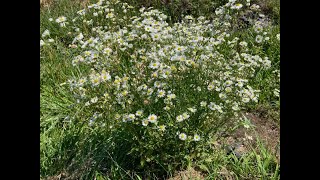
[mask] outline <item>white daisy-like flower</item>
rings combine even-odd
[[[163,109],[167,111],[169,111],[171,108],[169,106],[165,106]]]
[[[280,40],[280,33],[276,35],[277,40],[281,41]]]
[[[255,26],[254,24],[254,30],[257,34],[258,33],[262,32],[263,28],[260,24],[256,24]]]
[[[187,135],[185,133],[181,133],[180,135],[179,133],[179,139],[182,140],[186,140],[187,139]]]
[[[152,28],[149,26],[145,26],[145,31],[150,32],[152,31]]]
[[[84,51],[84,55],[87,57],[91,56],[92,52],[90,51]]]
[[[92,104],[93,103],[96,103],[98,101],[98,97],[95,97],[90,100]]]
[[[114,17],[114,14],[111,12],[109,12],[106,16],[107,19],[110,19]]]
[[[161,83],[160,81],[157,81],[154,83],[154,87],[159,88],[160,88],[162,84]]]
[[[165,125],[161,125],[158,127],[159,131],[163,131],[161,132],[165,131],[166,127]]]
[[[227,98],[226,94],[222,93],[219,93],[219,97],[222,99],[226,99]]]
[[[252,4],[250,8],[252,10],[257,10],[261,7],[260,6],[256,4]]]
[[[186,48],[182,46],[176,46],[175,51],[179,53],[180,52],[182,52],[186,50]]]
[[[215,108],[218,112],[223,113],[222,108],[221,106],[217,105],[215,105]]]
[[[144,35],[141,35],[142,40],[143,39],[147,39],[148,38],[147,34],[142,34]]]
[[[42,40],[40,40],[40,47],[45,45],[45,42]]]
[[[246,97],[244,97],[243,99],[242,97],[242,102],[247,103],[251,100],[250,99]]]
[[[241,87],[243,87],[244,84],[242,82],[238,82],[236,85],[236,86]]]
[[[176,117],[177,122],[182,122],[184,119],[182,115],[180,115]]]
[[[158,72],[156,71],[157,72],[153,72],[151,75],[151,77],[156,78],[158,77]]]
[[[239,3],[236,4],[231,7],[231,9],[237,9],[237,10],[243,7],[243,5]]]
[[[150,122],[146,119],[144,120],[142,120],[142,124],[143,126],[147,126],[149,123]]]
[[[226,86],[230,86],[234,83],[230,80],[227,80],[225,83]]]
[[[62,23],[66,21],[68,19],[66,17],[62,16],[58,17],[55,21],[58,23]]]
[[[138,116],[142,116],[143,112],[143,110],[139,110],[137,111],[136,111],[135,115]]]
[[[219,8],[215,10],[215,14],[218,15],[220,15],[224,13],[224,9],[223,8]]]
[[[87,80],[86,78],[81,78],[78,83],[79,86],[83,86],[84,84]]]
[[[115,119],[118,120],[121,118],[121,115],[117,113],[116,115],[115,113]]]
[[[242,8],[244,6],[240,3],[236,3],[238,4],[235,4],[235,8],[238,9]]]
[[[160,40],[160,35],[158,33],[155,33],[151,34],[152,39],[156,41],[159,40]]]
[[[124,116],[123,114],[122,120],[123,122],[127,122],[128,120],[128,115],[126,113]]]
[[[192,107],[193,108],[188,108],[189,111],[193,113],[194,113],[198,110],[196,108]]]
[[[237,105],[239,104],[234,104],[232,107],[233,110],[236,111],[240,110],[239,106]]]
[[[85,14],[85,9],[83,9],[78,11],[77,10],[77,14],[81,15],[81,16]]]
[[[91,81],[93,86],[95,86],[99,85],[101,81],[99,76],[96,76],[92,78]]]
[[[186,112],[182,114],[184,120],[188,119],[190,116],[187,112]]]
[[[238,44],[241,46],[246,47],[247,46],[247,42],[243,41]]]
[[[207,104],[207,102],[203,101],[201,101],[200,104],[201,107],[205,107]]]
[[[163,78],[167,78],[171,73],[171,71],[172,70],[167,69],[163,70],[163,73],[161,74]]]
[[[51,22],[53,21],[53,18],[51,18],[47,19]]]
[[[155,123],[157,120],[157,116],[154,114],[152,114],[148,116],[148,121],[152,123]]]
[[[50,35],[50,31],[47,29],[42,33],[42,37],[45,37]]]
[[[257,43],[261,43],[263,39],[263,36],[259,35],[257,35],[255,40]]]
[[[193,139],[195,140],[193,141],[200,141],[200,136],[197,134],[195,134]]]
[[[149,67],[152,69],[156,69],[159,68],[160,64],[159,62],[154,62],[150,63]]]
[[[147,91],[147,95],[151,95],[152,94],[154,90],[151,88],[150,87]]]
[[[228,93],[232,92],[232,88],[231,87],[227,87],[226,86],[225,91]]]
[[[177,98],[176,97],[176,95],[172,93],[170,94],[167,95],[167,96],[169,100]]]
[[[215,86],[213,86],[215,85],[211,83],[207,86],[209,87],[207,88],[209,91],[213,90]]]
[[[111,80],[111,77],[109,73],[104,70],[103,70],[101,74],[101,77],[102,81],[107,81]]]
[[[160,97],[164,97],[165,95],[165,91],[163,90],[158,90],[158,92],[157,96]]]
[[[110,55],[112,53],[112,49],[110,48],[105,48],[103,51],[104,54]]]
[[[128,116],[128,120],[131,121],[133,121],[135,118],[135,114],[129,114]]]
[[[215,105],[216,107],[215,103],[211,102],[210,103],[208,106],[209,109],[214,110],[215,110]]]
[[[148,88],[149,87],[145,84],[143,84],[142,87],[143,90],[147,90]]]

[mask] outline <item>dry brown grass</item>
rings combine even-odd
[[[181,171],[179,172],[173,177],[167,180],[200,180],[204,179],[204,177],[200,172],[195,170],[196,169],[190,168],[187,170]]]
[[[52,4],[54,0],[40,0],[40,7],[43,8],[50,7]]]
[[[40,8],[46,8],[50,7],[55,3],[53,2],[58,0],[40,0]],[[70,0],[74,3],[80,3],[81,7],[83,7],[83,8],[87,6],[89,4],[90,0]]]

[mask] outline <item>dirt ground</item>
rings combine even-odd
[[[258,138],[265,146],[268,149],[273,153],[275,153],[279,164],[280,162],[280,129],[278,123],[277,125],[274,121],[262,117],[258,117],[258,116],[252,113],[247,113],[246,116],[250,121],[253,126],[253,129],[246,129],[243,127],[237,129],[232,135],[227,138],[227,144],[232,145],[237,144],[237,149],[234,150],[237,151],[241,154],[246,152],[250,149],[248,144],[254,145],[255,146]]]
[[[199,180],[204,179],[204,177],[200,172],[195,170],[196,169],[191,168],[190,169],[182,171],[181,171],[176,175],[173,177],[167,180],[191,180],[189,179],[195,180]]]

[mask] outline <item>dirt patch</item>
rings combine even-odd
[[[204,179],[204,177],[200,172],[195,170],[196,169],[191,168],[187,169],[189,170],[181,171],[173,177],[167,180],[200,180]]]
[[[46,178],[40,180],[61,180],[65,179],[68,175],[65,173],[61,173],[58,175],[54,176],[50,176]]]
[[[222,178],[225,180],[233,180],[237,179],[235,173],[231,171],[229,171],[226,167],[222,167],[220,171],[218,173],[221,177]]]
[[[262,105],[264,106],[259,106],[254,110],[251,111],[252,114],[261,119],[272,121],[275,122],[271,125],[277,125],[275,126],[280,127],[280,109],[274,109],[270,106],[268,106]]]
[[[226,138],[226,144],[228,145],[226,150],[229,152],[233,151],[236,156],[240,156],[250,150],[250,145],[254,145],[252,146],[256,148],[257,138],[259,138],[265,146],[269,150],[276,155],[279,164],[280,160],[280,150],[279,146],[280,140],[280,129],[276,123],[267,119],[261,118],[251,113],[247,113],[245,116],[248,118],[253,126],[253,128],[247,129],[243,127],[238,128],[236,131]]]
[[[40,5],[41,9],[42,7],[46,8],[50,6],[53,2],[53,0],[40,0]]]
[[[40,8],[48,8],[58,2],[56,2],[53,0],[40,0]],[[77,3],[79,4],[80,2],[81,7],[84,8],[89,4],[89,0],[71,0],[72,2],[76,4]]]
[[[279,143],[280,137],[280,129],[276,123],[272,121],[268,121],[267,119],[263,119],[256,116],[252,114],[248,114],[247,117],[248,118],[249,118],[251,122],[255,127],[256,128],[254,128],[257,134],[266,144],[266,146],[272,150],[276,150]],[[250,133],[253,135],[255,134]]]

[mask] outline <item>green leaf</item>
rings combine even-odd
[[[145,163],[145,160],[143,158],[140,162],[141,167],[144,167]]]
[[[136,174],[136,177],[139,179],[137,180],[142,180],[142,178]]]
[[[209,170],[207,166],[203,164],[198,165],[199,168],[204,171],[209,172]]]

